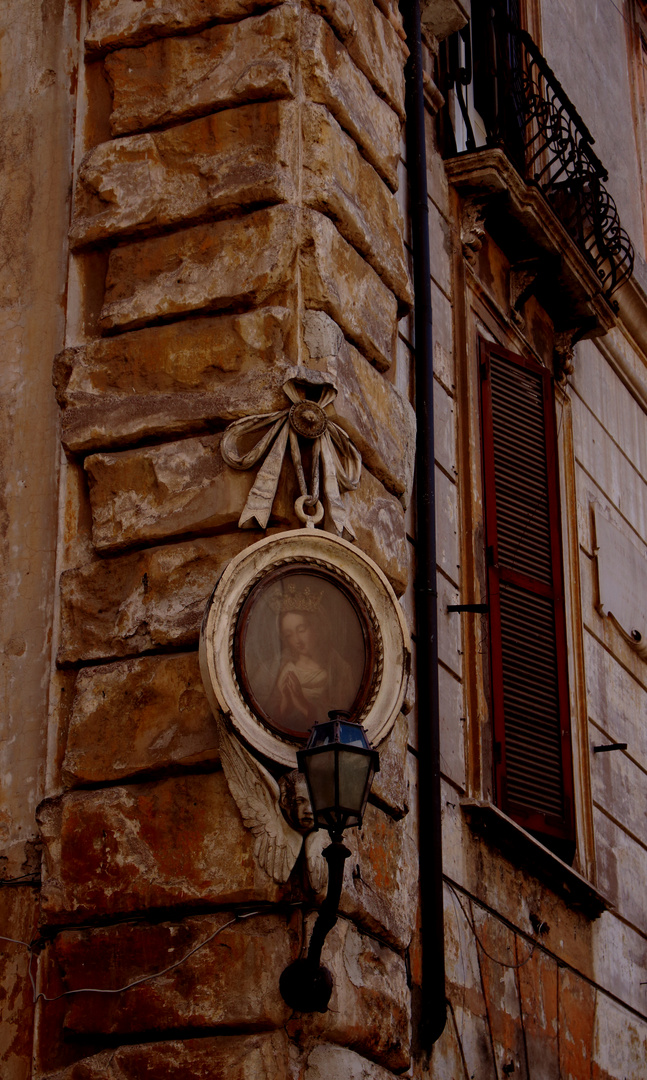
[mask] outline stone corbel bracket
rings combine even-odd
[[[463,202],[461,221],[461,242],[464,257],[472,266],[476,265],[477,255],[483,244],[483,240],[486,231],[485,222],[487,211],[487,199],[479,198],[468,198]]]
[[[289,369],[289,377],[282,387],[291,405],[282,410],[264,414],[255,414],[239,419],[228,426],[222,439],[221,451],[224,461],[232,468],[246,470],[262,462],[238,522],[239,528],[253,527],[254,521],[265,530],[270,516],[288,443],[301,494],[295,502],[295,513],[301,523],[312,529],[323,520],[327,531],[354,539],[341,492],[356,489],[360,480],[362,461],[360,454],[347,435],[324,411],[337,396],[337,387],[330,375],[301,367]],[[312,442],[312,461],[310,491],[305,476],[299,442],[300,438]],[[257,432],[263,432],[249,450],[249,440]]]
[[[574,358],[574,347],[576,340],[576,336],[572,330],[558,331],[554,335],[553,360],[555,377],[560,383],[565,381],[569,376],[573,374],[574,368],[573,362]]]
[[[537,289],[542,272],[545,268],[541,259],[530,259],[511,265],[509,283],[511,316],[518,325],[523,326],[524,320],[522,312],[524,304]]]

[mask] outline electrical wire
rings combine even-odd
[[[491,960],[498,965],[510,969],[517,969],[526,965],[532,957],[538,943],[533,942],[529,954],[521,961],[513,963],[499,959],[491,955],[485,947],[478,934],[473,921],[465,909],[462,903],[459,895],[452,884],[446,881],[448,887],[454,895],[473,934],[482,952]]]
[[[267,914],[266,910],[259,910],[237,915],[219,927],[203,941],[191,949],[181,958],[161,970],[139,978],[119,988],[113,989],[86,987],[67,991],[52,997],[37,991],[32,969],[32,960],[35,949],[34,943],[28,943],[24,941],[1,935],[0,939],[24,946],[28,950],[29,956],[28,973],[32,987],[33,1005],[40,999],[49,1002],[56,1002],[65,997],[82,993],[119,994],[133,987],[161,976],[178,967],[184,963],[192,956],[207,945],[220,933],[233,924],[258,915]],[[300,906],[296,904],[290,906]]]

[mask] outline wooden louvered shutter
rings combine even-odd
[[[481,342],[481,403],[490,630],[496,797],[501,809],[565,858],[572,859],[574,833],[571,750],[556,440],[553,386],[549,372],[534,361],[513,354],[487,342]]]

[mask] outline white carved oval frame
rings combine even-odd
[[[249,593],[263,576],[279,566],[308,563],[324,568],[357,594],[376,630],[377,647],[375,684],[361,717],[371,744],[376,747],[389,733],[401,708],[410,667],[410,640],[402,610],[385,575],[368,556],[348,542],[327,532],[304,529],[265,538],[247,548],[227,564],[206,606],[200,637],[200,667],[207,695],[213,710],[222,712],[230,719],[236,731],[250,746],[279,764],[296,768],[296,744],[269,729],[250,709],[241,692],[234,667],[234,636],[239,612]]]

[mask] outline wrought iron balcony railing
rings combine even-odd
[[[446,104],[442,126],[445,157],[477,150],[480,146],[501,147],[526,182],[537,185],[561,222],[595,270],[606,299],[633,273],[634,253],[630,238],[621,225],[616,203],[604,185],[609,176],[592,148],[594,139],[530,35],[513,24],[506,11],[495,5],[479,4],[470,25],[448,40],[441,56],[441,81],[446,100],[452,90],[455,96],[454,118],[461,117],[465,129],[457,134],[452,123],[452,111]]]

